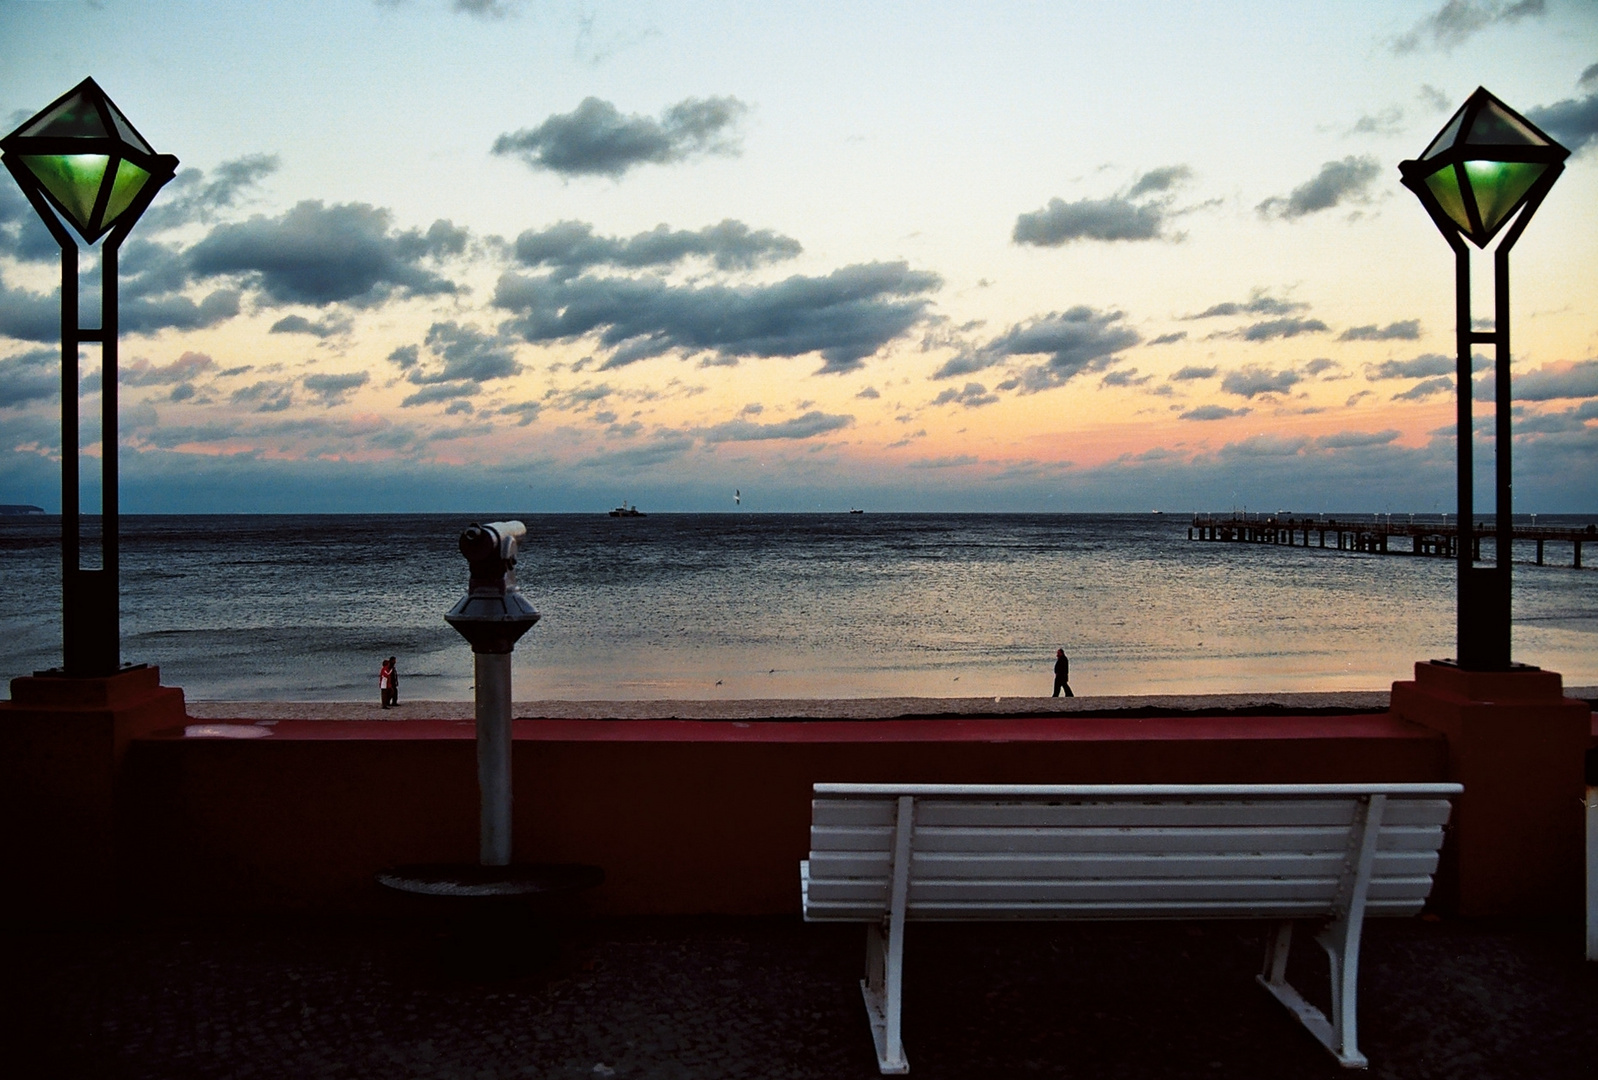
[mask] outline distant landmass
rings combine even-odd
[[[45,513],[44,509],[38,506],[26,504],[0,504],[0,516],[29,515],[41,515]]]

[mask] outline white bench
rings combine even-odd
[[[800,864],[804,920],[867,923],[867,973],[861,984],[882,1073],[908,1072],[901,1036],[904,932],[906,920],[1161,919],[1238,918],[1280,920],[1268,943],[1261,983],[1346,1067],[1365,1067],[1356,1039],[1356,992],[1360,935],[1364,915],[1411,915],[1419,913],[1430,891],[1456,784],[1219,785],[814,785],[810,858]],[[1317,939],[1329,955],[1332,1011],[1330,1020],[1284,980],[1294,920],[1320,920]]]

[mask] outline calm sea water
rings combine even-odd
[[[518,516],[528,524],[518,579],[544,617],[516,650],[517,698],[594,699],[1041,695],[1050,692],[1053,650],[1065,647],[1078,694],[1192,693],[1261,690],[1378,689],[1411,674],[1413,661],[1453,655],[1454,564],[1446,560],[1187,541],[1185,515],[844,515],[653,514],[643,518],[495,513],[479,516],[140,516],[123,518],[123,657],[155,664],[192,699],[375,700],[378,662],[398,655],[404,699],[470,699],[472,654],[441,616],[465,590],[466,567],[454,544],[468,522]],[[1598,685],[1598,570],[1571,570],[1569,545],[1549,544],[1549,566],[1533,567],[1529,543],[1517,555],[1514,603],[1515,658],[1563,672],[1567,685]],[[59,524],[55,518],[0,518],[0,678],[60,664]]]

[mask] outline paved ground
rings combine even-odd
[[[430,920],[354,925],[178,925],[0,936],[4,989],[0,1018],[7,1077],[185,1078],[595,1078],[863,1080],[877,1075],[857,985],[863,953],[861,929],[780,918],[578,922],[558,927],[553,960],[533,970],[498,970]],[[1253,983],[1266,927],[1253,923],[1077,924],[913,926],[907,953],[906,1044],[914,1077],[972,1080],[993,1077],[1328,1079],[1347,1074]],[[1362,966],[1361,1041],[1377,1078],[1588,1080],[1598,1059],[1598,965],[1582,961],[1580,928],[1416,921],[1368,923]],[[1305,953],[1298,977],[1317,998],[1325,960]]]
[[[1057,714],[1096,714],[1138,712],[1263,712],[1308,711],[1377,712],[1387,710],[1390,695],[1386,690],[1328,693],[1275,693],[1114,697],[903,698],[584,701],[515,701],[512,711],[515,717],[577,719],[877,719],[907,717],[1035,716]],[[383,710],[377,702],[261,702],[187,701],[189,715],[197,719],[471,719],[475,713],[472,701],[406,701],[397,709]]]
[[[515,701],[512,714],[518,718],[717,719],[878,719],[904,717],[1034,716],[1055,714],[1224,713],[1384,712],[1389,706],[1389,690],[1312,693],[1268,692],[1196,695],[963,698],[760,699],[619,701]],[[196,719],[223,720],[304,719],[472,719],[474,706],[471,701],[406,701],[397,709],[383,710],[377,702],[188,701],[188,714]],[[1598,687],[1566,687],[1567,696],[1598,702]]]

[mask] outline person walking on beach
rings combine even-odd
[[[397,707],[399,703],[399,681],[396,658],[392,655],[386,661],[389,672],[389,698],[390,704]]]
[[[379,674],[379,684],[381,707],[386,709],[397,702],[396,677],[394,665],[394,658],[388,658],[381,663]]]
[[[1063,688],[1066,697],[1075,697],[1068,683],[1069,671],[1069,661],[1062,648],[1058,648],[1054,668],[1054,687],[1052,696],[1059,697]]]

